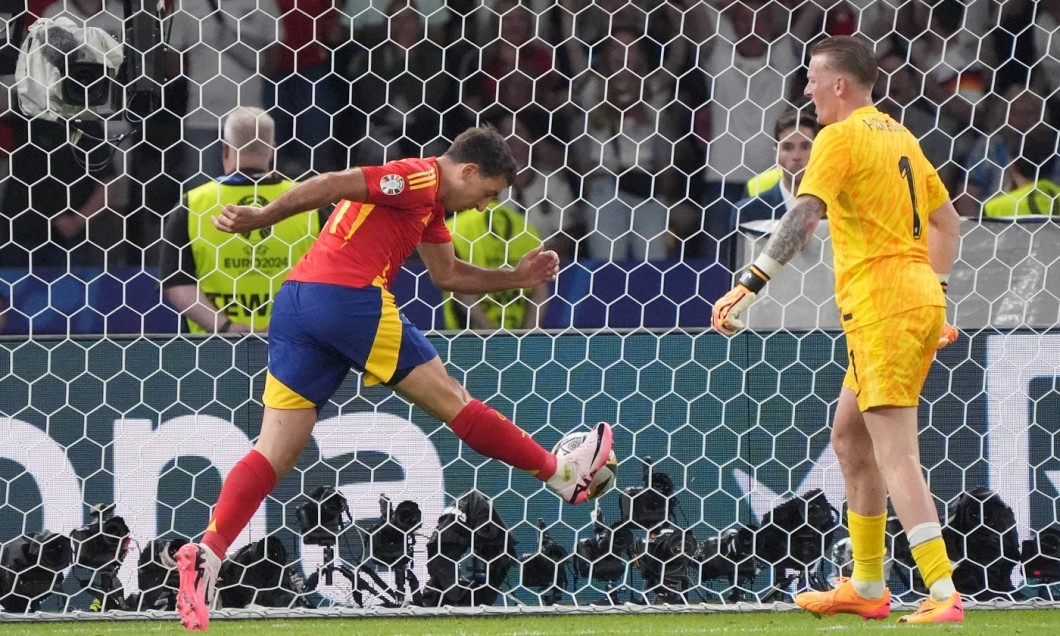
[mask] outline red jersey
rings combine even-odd
[[[436,158],[408,159],[362,168],[368,187],[367,202],[340,201],[310,250],[290,272],[288,279],[293,281],[327,283],[356,288],[374,285],[388,288],[401,265],[421,242],[434,243],[451,242],[452,238],[445,224],[445,211],[438,199],[438,168]]]

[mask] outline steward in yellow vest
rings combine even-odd
[[[493,200],[483,212],[473,209],[460,212],[445,222],[452,236],[454,251],[459,259],[481,267],[493,269],[507,267],[514,268],[526,254],[542,245],[539,233],[520,213]],[[530,290],[514,289],[477,296],[461,294],[446,294],[444,312],[446,329],[531,329],[539,327],[550,292],[547,283]]]
[[[274,149],[271,118],[260,109],[240,108],[228,116],[225,126],[224,160],[226,175],[188,191],[184,196],[183,204],[167,216],[161,250],[159,275],[166,298],[185,317],[190,333],[267,332],[273,299],[290,270],[310,248],[322,224],[319,212],[292,216],[272,226],[239,235],[229,234],[215,228],[211,221],[227,204],[263,206],[294,187],[296,183],[269,172]]]
[[[1052,174],[1056,158],[1056,133],[1041,126],[1028,132],[1025,138],[1021,155],[1013,161],[1008,171],[1011,187],[987,200],[983,207],[983,216],[993,218],[1031,216],[1054,216],[1060,221],[1060,186],[1045,177]]]

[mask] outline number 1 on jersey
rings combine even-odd
[[[909,191],[913,213],[913,237],[916,241],[920,238],[922,230],[922,224],[918,209],[917,200],[915,191],[913,173],[908,156],[902,156],[899,161],[899,166],[900,174],[905,177]]]

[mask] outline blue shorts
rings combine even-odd
[[[263,400],[266,405],[278,409],[319,408],[335,393],[351,368],[363,374],[366,386],[381,383],[391,386],[398,383],[416,367],[437,357],[437,353],[426,337],[401,315],[391,293],[379,287],[351,288],[329,284],[288,281],[282,285],[274,300],[268,333],[269,349],[269,370]]]

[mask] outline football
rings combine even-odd
[[[590,500],[598,498],[614,487],[616,478],[615,473],[617,466],[617,459],[613,447],[608,460],[596,473],[590,485],[587,497]],[[552,450],[553,454],[560,456],[567,454],[581,444],[588,432],[582,431],[569,433],[559,440]]]

